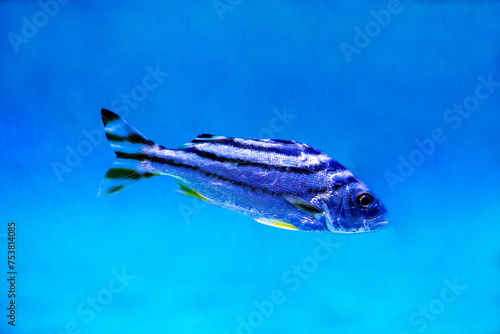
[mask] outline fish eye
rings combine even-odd
[[[374,204],[375,200],[372,194],[364,193],[363,194],[359,195],[357,199],[359,205],[364,208],[369,208]]]

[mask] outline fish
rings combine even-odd
[[[163,175],[174,177],[181,188],[178,192],[248,216],[263,224],[287,230],[349,234],[378,231],[388,226],[387,211],[378,197],[346,167],[319,150],[305,144],[290,140],[268,139],[245,139],[204,134],[176,149],[167,148],[147,138],[118,115],[106,109],[102,109],[101,114],[106,136],[116,156],[115,162],[105,174],[97,196],[117,193],[141,180]]]

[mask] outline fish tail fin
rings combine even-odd
[[[143,179],[163,174],[155,170],[148,159],[150,151],[157,145],[152,141],[147,139],[138,131],[129,125],[118,115],[106,109],[102,109],[101,113],[107,139],[115,153],[117,158],[112,166],[105,174],[99,189],[98,196],[112,194],[122,190]]]

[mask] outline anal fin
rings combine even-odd
[[[207,202],[210,202],[210,200],[196,191],[190,188],[183,183],[180,179],[176,179],[181,189],[179,190],[177,190],[177,192],[203,200]]]

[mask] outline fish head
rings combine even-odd
[[[343,185],[340,189],[332,193],[325,207],[326,217],[326,224],[331,232],[348,234],[379,231],[384,228],[389,224],[386,218],[388,214],[386,209],[378,197],[373,192],[369,190],[365,184],[356,179],[356,180]]]

